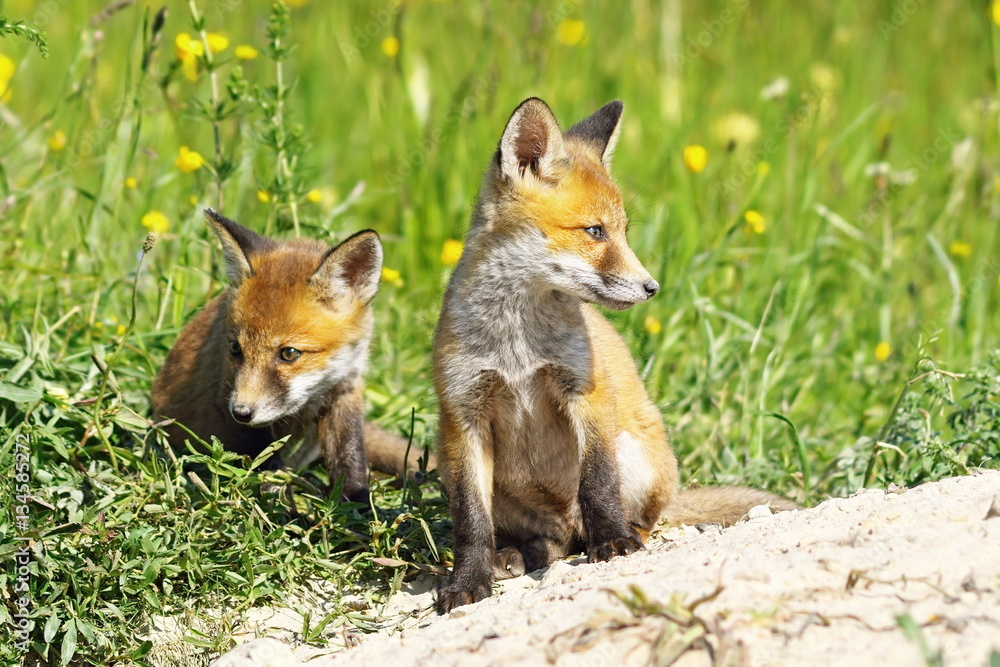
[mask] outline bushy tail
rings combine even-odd
[[[673,525],[707,523],[718,523],[725,527],[730,526],[743,519],[751,508],[758,505],[768,505],[773,512],[796,509],[798,505],[782,497],[760,490],[736,486],[725,486],[721,487],[700,487],[680,491],[664,512],[663,519]]]
[[[408,459],[406,456],[407,440],[397,435],[390,433],[371,423],[366,423],[364,434],[367,454],[370,467],[375,470],[391,475],[401,480],[405,471],[410,482],[419,482],[418,475],[420,466],[418,460],[424,451],[415,445],[411,446]],[[427,471],[436,468],[436,457],[431,453],[427,465]]]

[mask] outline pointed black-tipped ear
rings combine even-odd
[[[221,243],[225,260],[227,278],[231,285],[236,286],[254,273],[250,263],[250,256],[256,253],[268,251],[276,245],[275,241],[259,234],[220,214],[212,208],[206,207],[203,212],[213,228]]]
[[[541,178],[548,178],[552,173],[554,164],[565,156],[561,131],[552,112],[545,102],[537,98],[529,98],[520,104],[510,118],[502,136],[498,149],[498,160],[501,172],[504,177],[516,180],[523,179],[529,172]]]
[[[619,137],[621,116],[623,111],[623,101],[615,100],[606,104],[593,114],[574,125],[566,133],[566,137],[573,137],[584,141],[593,148],[606,168],[610,166],[610,161]]]
[[[316,288],[326,299],[333,300],[352,294],[360,301],[366,304],[372,300],[378,292],[381,275],[383,257],[382,248],[378,234],[372,230],[364,230],[353,235],[329,251],[319,267],[310,279],[310,285]]]

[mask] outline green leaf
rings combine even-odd
[[[60,661],[63,665],[68,664],[75,654],[77,645],[77,631],[75,619],[71,619],[66,622],[66,631],[63,637],[61,646]]]
[[[5,381],[0,381],[0,399],[5,399],[17,404],[32,403],[41,399],[42,395],[42,388],[39,386],[28,388]]]
[[[59,629],[61,621],[58,615],[54,611],[46,623],[43,632],[43,639],[46,643],[50,643]]]

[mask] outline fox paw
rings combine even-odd
[[[495,580],[502,580],[517,577],[526,573],[526,564],[524,556],[518,548],[514,546],[510,546],[498,550],[495,554],[493,560],[493,572]]]
[[[436,607],[438,614],[445,614],[457,607],[477,602],[491,596],[491,585],[487,583],[468,586],[458,583],[451,583],[439,590]]]
[[[638,537],[630,535],[621,536],[596,544],[588,546],[587,553],[587,558],[589,563],[607,561],[616,556],[624,556],[637,551],[644,549],[642,542]]]

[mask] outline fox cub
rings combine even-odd
[[[205,214],[222,244],[229,286],[182,330],[153,385],[152,413],[175,421],[167,429],[172,446],[180,446],[187,434],[179,423],[205,441],[214,434],[227,449],[254,457],[271,443],[287,435],[319,448],[332,484],[343,478],[343,496],[355,500],[367,499],[369,459],[376,470],[403,475],[406,442],[364,422],[362,400],[363,378],[373,326],[371,302],[378,292],[383,254],[378,235],[370,230],[359,232],[333,248],[314,240],[277,241],[254,232],[206,207]],[[277,456],[267,464],[272,467],[283,465]]]
[[[652,298],[659,288],[625,240],[628,223],[619,189],[608,172],[624,105],[614,100],[563,133],[547,104],[534,97],[520,104],[508,122],[484,179],[463,254],[447,288],[435,338],[434,381],[440,404],[439,472],[444,480],[453,514],[455,559],[452,577],[438,596],[440,613],[488,597],[493,581],[533,570],[582,549],[592,563],[635,552],[663,516],[674,521],[735,523],[751,506],[767,502],[779,509],[793,505],[764,492],[741,488],[702,489],[678,494],[678,467],[658,412],[648,397],[625,342],[592,303],[619,311]]]

